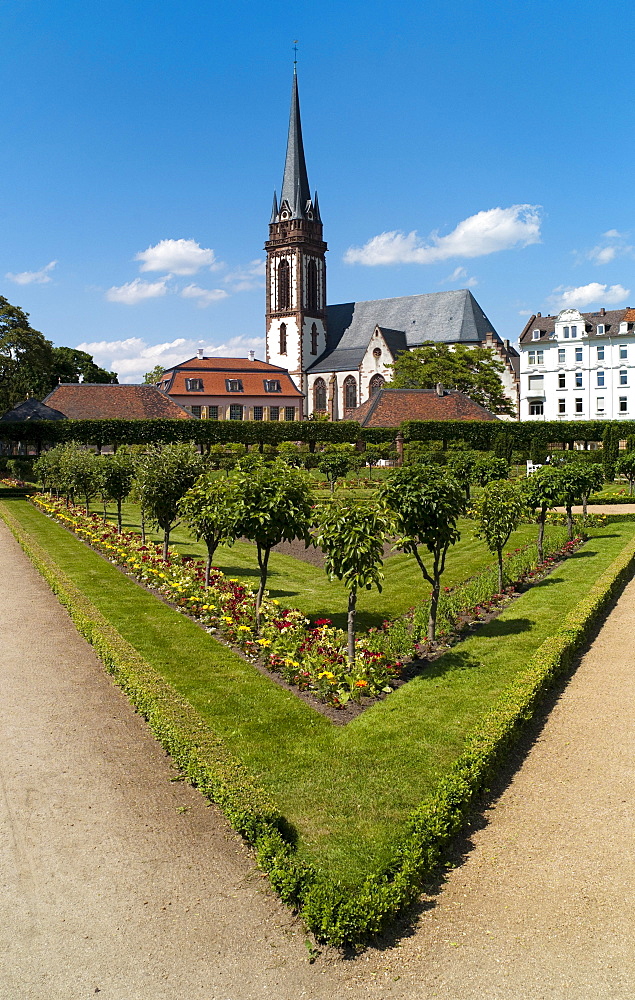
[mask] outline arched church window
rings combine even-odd
[[[317,310],[318,304],[318,294],[317,265],[315,260],[310,259],[307,266],[307,308],[310,310]]]
[[[314,411],[326,411],[327,405],[327,389],[325,379],[319,378],[315,380],[313,389],[314,399]]]
[[[290,270],[288,260],[282,259],[279,263],[278,267],[277,282],[277,307],[282,310],[290,308]]]
[[[315,356],[318,352],[318,334],[317,327],[315,323],[313,323],[311,329],[311,354]]]
[[[281,323],[279,330],[279,353],[286,355],[287,351],[287,328],[285,323]]]
[[[371,397],[375,395],[385,384],[385,380],[382,375],[376,374],[371,379],[369,385],[369,392]]]
[[[357,407],[357,386],[355,378],[352,376],[348,376],[344,382],[344,403],[345,409],[352,409]]]

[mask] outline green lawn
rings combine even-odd
[[[496,620],[442,657],[424,674],[405,685],[346,726],[338,728],[290,693],[280,688],[188,620],[125,577],[118,570],[23,500],[9,501],[10,510],[119,632],[182,693],[274,796],[298,836],[299,852],[346,884],[357,885],[365,873],[386,862],[405,829],[408,815],[460,754],[465,736],[544,639],[555,631],[564,617],[635,533],[635,522],[614,520],[547,579],[524,595]]]

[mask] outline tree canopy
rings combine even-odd
[[[67,383],[77,383],[81,378],[84,382],[97,383],[117,383],[118,379],[116,373],[106,370],[95,364],[92,355],[77,349],[63,346],[61,347],[53,347],[53,384],[51,388],[59,381]]]
[[[471,347],[461,344],[450,346],[429,341],[419,347],[402,353],[397,357],[393,366],[393,386],[399,388],[433,388],[440,382],[444,387],[460,390],[493,413],[515,415],[514,405],[506,395],[500,378],[505,366],[489,348]]]

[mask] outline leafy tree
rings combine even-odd
[[[382,568],[385,537],[391,526],[391,519],[372,502],[337,498],[323,503],[318,507],[316,519],[315,540],[325,554],[325,571],[331,579],[337,578],[343,582],[348,591],[348,616],[347,620],[349,669],[353,671],[355,664],[355,620],[358,589],[371,589],[374,585],[381,593],[383,576]]]
[[[363,462],[369,469],[369,475],[371,479],[373,467],[377,466],[386,456],[387,448],[383,445],[371,443],[367,445],[365,450],[362,454]]]
[[[212,562],[217,547],[222,543],[231,544],[236,536],[237,504],[237,494],[234,481],[230,479],[220,479],[207,472],[185,493],[178,503],[178,510],[183,519],[197,539],[202,538],[206,544],[207,554],[205,577],[205,588],[209,587]]]
[[[136,492],[146,513],[153,519],[164,534],[163,543],[163,558],[167,560],[170,534],[177,521],[179,512],[178,504],[183,495],[193,486],[202,471],[201,458],[190,444],[173,444],[153,451],[144,457],[137,469],[137,481]]]
[[[539,562],[544,560],[544,533],[547,511],[563,502],[563,497],[559,470],[550,466],[544,466],[529,477],[523,485],[527,505],[533,510],[539,509],[538,520],[538,530],[537,545]]]
[[[484,539],[491,552],[497,554],[498,570],[498,589],[501,593],[504,585],[503,572],[503,550],[512,532],[518,525],[522,516],[526,510],[526,501],[521,487],[509,481],[500,480],[488,483],[483,492],[474,505],[478,526],[477,535]]]
[[[304,471],[292,469],[282,460],[278,459],[270,465],[265,465],[248,473],[238,471],[235,475],[237,510],[236,537],[244,536],[256,544],[258,564],[260,571],[260,583],[256,600],[256,627],[260,627],[260,608],[266,585],[270,552],[272,547],[283,541],[291,541],[300,538],[308,545],[311,539],[309,532],[313,497],[308,478]]]
[[[144,375],[144,384],[156,385],[161,380],[165,370],[164,366],[157,364],[153,369]]]
[[[470,487],[474,480],[477,459],[474,453],[469,451],[457,451],[448,459],[448,466],[451,472],[460,483],[462,483],[468,502],[470,499]]]
[[[509,467],[507,462],[503,459],[498,457],[484,456],[475,461],[473,476],[475,481],[481,486],[485,487],[488,483],[499,480],[507,480],[509,473]]]
[[[514,445],[514,438],[509,430],[503,430],[498,432],[494,440],[494,456],[504,460],[509,467],[512,461]]]
[[[64,447],[61,457],[60,467],[62,482],[65,489],[73,499],[76,493],[84,497],[86,514],[90,513],[90,501],[99,491],[100,485],[101,459],[95,454],[78,446],[73,442]]]
[[[617,472],[625,477],[629,484],[629,492],[632,497],[634,491],[635,477],[635,451],[628,451],[617,460]]]
[[[532,436],[530,446],[530,456],[531,462],[535,465],[544,465],[547,457],[547,449],[543,439],[539,433],[534,433]]]
[[[616,463],[619,456],[619,434],[618,429],[607,423],[603,436],[603,446],[602,459],[604,471],[604,475],[607,482],[613,482],[615,477]]]
[[[331,493],[334,493],[336,483],[338,479],[346,477],[351,467],[351,456],[347,452],[331,450],[333,451],[325,451],[320,457],[318,468],[325,476],[330,485]]]
[[[461,536],[456,523],[466,505],[461,485],[455,478],[430,466],[411,466],[392,470],[380,488],[379,497],[394,514],[396,532],[401,536],[398,541],[399,547],[415,557],[424,578],[432,586],[428,633],[430,640],[434,641],[436,633],[436,622],[441,580],[449,547],[457,542]],[[426,565],[419,551],[419,546],[426,546],[431,557],[431,564]]]
[[[505,369],[504,365],[489,348],[473,347],[458,344],[451,347],[430,341],[417,348],[404,352],[397,357],[393,366],[393,385],[398,388],[434,388],[438,382],[446,388],[458,389],[493,413],[515,415],[514,405],[506,395],[500,377]]]
[[[592,491],[602,485],[603,479],[603,473],[599,467],[579,464],[572,462],[559,467],[560,484],[567,517],[568,536],[571,541],[573,537],[573,522],[572,505],[583,501],[586,509],[586,500]]]
[[[47,394],[51,387],[51,375],[53,367],[53,350],[52,343],[30,325],[27,313],[18,307],[11,305],[6,298],[0,295],[0,409],[4,412],[29,396],[42,397]]]
[[[106,456],[101,459],[101,467],[99,479],[100,493],[105,504],[109,501],[116,503],[117,511],[117,520],[118,532],[122,532],[122,502],[130,494],[135,474],[135,464],[134,457],[130,454],[121,451],[112,456]]]
[[[118,383],[117,374],[106,370],[95,364],[92,356],[85,352],[69,347],[53,347],[52,352],[53,360],[50,390],[59,382],[72,383],[78,383],[81,377],[84,382],[97,383]]]

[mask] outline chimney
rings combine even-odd
[[[509,339],[505,339],[504,343],[506,352],[507,351],[508,353],[510,349],[510,343]]]
[[[249,361],[253,362],[255,359],[255,351],[251,349],[248,353],[248,357]]]
[[[440,383],[437,383],[435,388],[437,396],[442,397],[444,396],[444,389],[443,384],[439,382]]]
[[[197,356],[198,360],[203,360],[204,355],[203,350],[203,348],[199,348],[197,351]]]
[[[600,310],[600,314],[603,318],[606,314],[606,311],[604,307],[603,306]]]

